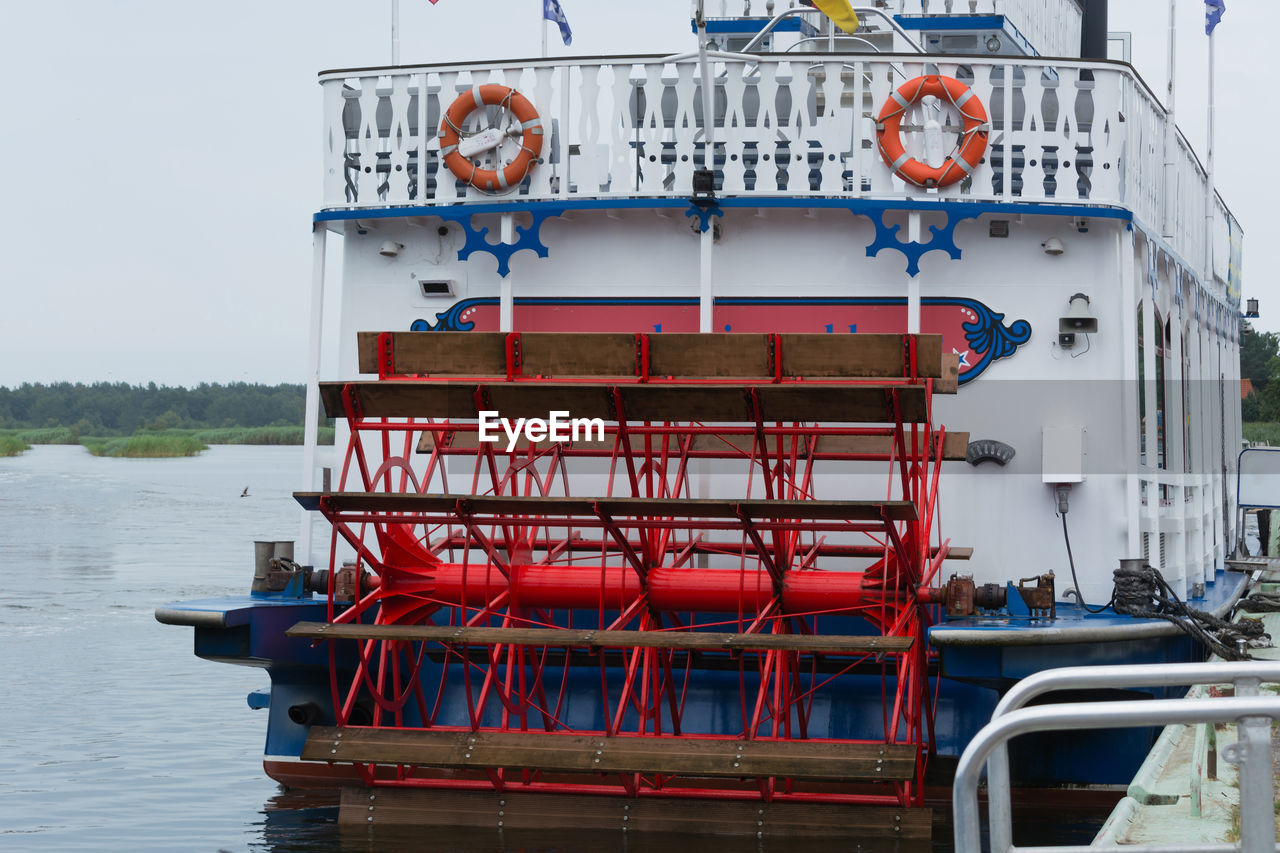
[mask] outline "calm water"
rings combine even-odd
[[[612,836],[523,837],[485,832],[459,835],[413,832],[397,836],[339,832],[335,803],[329,796],[286,792],[264,775],[260,765],[266,714],[248,709],[245,695],[269,684],[261,671],[201,661],[192,655],[192,631],[156,623],[152,614],[160,603],[246,591],[252,572],[253,539],[296,539],[299,515],[291,498],[301,467],[301,448],[216,447],[196,458],[172,460],[96,459],[80,448],[40,446],[17,458],[0,459],[0,638],[6,684],[0,692],[4,744],[0,749],[0,850],[187,850],[224,851],[503,850],[726,850],[835,849],[812,841],[789,845]],[[934,850],[946,849],[946,828]]]
[[[192,655],[192,630],[163,626],[152,618],[157,605],[178,599],[213,596],[246,589],[252,566],[252,538],[297,538],[298,516],[288,496],[300,474],[300,448],[216,447],[197,458],[170,460],[96,459],[80,448],[40,446],[19,457],[0,460],[0,640],[9,682],[0,694],[0,714],[7,740],[0,756],[0,846],[17,850],[114,849],[272,849],[271,828],[264,811],[282,791],[260,771],[265,716],[246,707],[245,694],[269,683],[262,671],[203,662]],[[251,497],[238,497],[248,484]]]

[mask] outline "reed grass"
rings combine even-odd
[[[1262,444],[1270,446],[1280,446],[1280,423],[1268,422],[1246,422],[1242,424],[1243,438],[1251,444]]]
[[[69,427],[49,427],[48,428],[28,429],[17,430],[8,433],[31,445],[73,445],[78,443],[78,435]]]
[[[300,446],[304,444],[305,428],[300,425],[241,428],[144,430],[130,436],[81,436],[75,428],[59,427],[0,431],[0,457],[17,455],[30,449],[31,445],[83,445],[95,456],[131,458],[160,458],[190,456],[208,449],[208,445]],[[333,445],[335,438],[334,427],[319,427],[318,444]]]
[[[304,444],[305,428],[301,426],[272,426],[272,427],[208,429],[195,431],[192,435],[199,440],[208,444],[229,445],[245,445],[298,446]],[[318,434],[320,444],[332,444],[334,440],[334,429],[321,427]]]
[[[16,456],[30,449],[30,445],[18,436],[9,434],[0,434],[0,457],[9,457]]]
[[[82,443],[94,456],[120,458],[169,458],[193,456],[208,449],[207,445],[190,434],[182,433],[144,433],[124,438],[83,438]]]

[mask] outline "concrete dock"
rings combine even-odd
[[[1234,724],[1205,724],[1191,726],[1175,725],[1166,728],[1093,844],[1100,847],[1140,844],[1180,844],[1185,845],[1234,843],[1240,839],[1238,767],[1225,759],[1238,732]],[[1194,685],[1187,694],[1190,698],[1233,695],[1233,685]],[[1244,613],[1252,618],[1261,618],[1274,643],[1280,644],[1280,613]],[[1280,593],[1280,572],[1267,572],[1253,591],[1274,595]],[[1280,646],[1249,650],[1252,657],[1261,660],[1280,660]],[[1272,730],[1273,772],[1280,770],[1279,743],[1275,725]],[[1280,684],[1262,684],[1261,692],[1280,693]]]

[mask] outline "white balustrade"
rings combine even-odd
[[[724,197],[859,197],[1097,205],[1126,208],[1148,227],[1159,230],[1165,225],[1165,110],[1129,68],[1109,63],[999,58],[804,55],[714,62],[716,127],[713,157],[717,192]],[[535,104],[546,132],[541,161],[524,183],[502,199],[541,200],[689,197],[694,170],[703,166],[705,153],[699,76],[696,61],[674,63],[657,58],[565,63],[550,60],[496,65],[439,66],[325,74],[325,208],[330,209],[430,205],[495,199],[459,181],[442,163],[438,139],[442,115],[456,97],[476,84],[495,83],[515,87]],[[938,191],[906,184],[886,166],[875,147],[875,119],[894,88],[924,72],[950,75],[968,83],[990,116],[989,145],[971,178]],[[1172,245],[1183,261],[1202,270],[1207,266],[1206,175],[1184,138],[1175,135]],[[961,119],[951,108],[927,103],[913,108],[903,122],[907,149],[923,157],[923,124],[933,117],[954,137]],[[1226,208],[1219,206],[1214,267],[1225,274],[1237,225]]]

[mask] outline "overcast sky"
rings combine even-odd
[[[232,0],[200,4],[153,0],[44,0],[5,4],[0,52],[6,82],[0,178],[0,385],[65,380],[193,384],[203,381],[299,382],[304,377],[311,262],[310,219],[321,199],[319,70],[390,63],[389,0]],[[1276,136],[1266,66],[1280,28],[1280,1],[1231,0],[1218,34],[1218,187],[1245,228],[1245,295],[1262,299],[1261,329],[1280,329],[1280,292],[1266,273],[1280,262],[1280,248],[1263,203],[1277,192],[1268,186]],[[535,56],[540,52],[539,0],[401,0],[401,63]],[[575,35],[572,48],[551,37],[551,55],[672,52],[696,46],[688,24],[689,0],[561,0]],[[1202,0],[1178,0],[1178,122],[1202,155],[1206,133],[1207,55]],[[1111,0],[1111,30],[1134,33],[1134,64],[1151,87],[1163,95],[1166,81],[1167,0]]]

